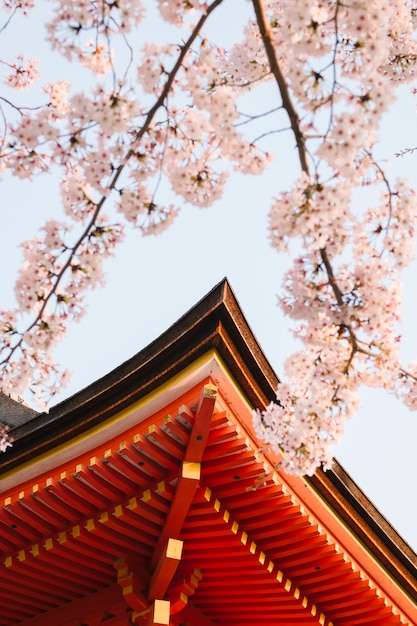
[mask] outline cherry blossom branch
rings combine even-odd
[[[329,281],[329,283],[334,293],[337,303],[342,309],[344,305],[343,298],[343,294],[340,289],[335,279],[333,269],[330,262],[325,248],[320,248],[320,256],[325,267],[326,271]]]
[[[403,149],[398,152],[397,152],[393,155],[396,157],[402,157],[408,154],[413,154],[417,149],[417,147],[412,147],[414,148],[409,148]]]
[[[271,31],[268,25],[262,0],[252,0],[260,33],[271,69],[277,83],[282,99],[282,106],[286,111],[290,121],[291,129],[295,137],[301,168],[304,173],[308,175],[309,171],[305,138],[300,128],[299,119],[290,95],[287,83],[282,73],[276,54]],[[326,247],[321,247],[320,256],[326,272],[330,286],[334,294],[336,302],[341,309],[345,308],[342,292],[336,280],[331,262]],[[343,373],[347,374],[352,364],[355,354],[359,352],[368,353],[360,348],[356,334],[350,324],[343,322],[339,329],[347,331],[351,350],[349,357],[344,366]],[[337,46],[336,42],[332,60],[333,74],[333,86],[328,101],[333,102],[336,83],[336,62]],[[337,1],[334,17],[336,40],[338,35],[338,28],[337,21],[339,6]],[[333,117],[333,107],[331,106],[331,116],[326,136],[329,132]],[[390,188],[387,180],[382,172],[383,178]]]
[[[240,115],[245,118],[242,122],[235,124],[235,127],[239,127],[250,123],[254,120],[257,120],[268,116],[272,114],[273,113],[275,113],[283,108],[282,106],[278,106],[280,107],[275,107],[265,112],[254,115],[246,114],[240,111]]]
[[[403,367],[400,368],[400,373],[404,375],[404,376],[417,382],[417,375],[412,373],[412,372]]]
[[[285,128],[276,129],[268,131],[267,131],[256,137],[250,142],[253,144],[255,144],[262,139],[271,135],[275,134],[279,134],[290,131],[292,127],[283,127]]]
[[[327,252],[325,248],[321,248],[320,251],[320,256],[325,267],[329,282],[335,296],[337,303],[342,310],[345,306],[343,299],[343,294],[335,278],[332,266],[329,260]],[[351,352],[342,373],[347,374],[352,363],[354,357],[357,352],[361,351],[359,347],[356,335],[352,329],[351,325],[347,324],[343,322],[340,327],[340,333],[344,329],[348,331],[351,348]]]
[[[277,59],[271,31],[266,18],[265,11],[262,0],[252,0],[260,33],[265,49],[272,73],[277,83],[282,99],[282,105],[288,115],[293,133],[295,138],[302,171],[308,174],[309,170],[304,138],[299,125],[299,118],[293,104],[289,93],[288,86],[284,77]]]
[[[0,28],[0,34],[6,29],[11,22],[15,15],[17,14],[19,6],[16,6],[8,18],[5,22]]]
[[[277,59],[271,31],[267,23],[265,12],[262,0],[253,0],[253,4],[255,11],[259,29],[271,69],[279,88],[282,99],[282,105],[288,115],[293,133],[295,137],[301,168],[304,173],[308,175],[309,171],[305,139],[300,129],[298,116],[290,96],[287,84],[281,70]],[[335,279],[334,274],[327,252],[325,248],[320,248],[320,255],[337,302],[341,308],[344,306],[343,295]],[[349,325],[343,324],[348,332],[352,348],[352,352],[349,364],[350,364],[354,354],[358,349],[356,336],[352,329]]]
[[[7,364],[17,349],[21,348],[24,338],[24,334],[29,332],[41,322],[49,302],[56,293],[63,278],[72,264],[77,252],[85,240],[93,231],[96,226],[97,220],[108,197],[110,191],[114,189],[127,163],[136,153],[136,149],[140,141],[148,130],[157,112],[164,104],[169,94],[175,79],[189,50],[201,31],[206,21],[213,11],[221,4],[224,0],[214,0],[195,25],[188,39],[180,48],[180,52],[173,67],[167,75],[167,79],[160,94],[155,103],[149,110],[141,127],[136,133],[133,141],[122,162],[116,169],[107,187],[107,194],[103,195],[97,203],[90,202],[95,208],[87,225],[74,245],[69,248],[70,253],[59,272],[55,275],[52,287],[42,300],[42,304],[35,318],[28,326],[24,332],[20,334],[20,339],[9,351],[7,355],[0,363],[2,365]]]
[[[160,95],[153,106],[149,111],[141,128],[136,134],[131,147],[124,158],[126,163],[135,153],[135,148],[148,129],[155,115],[164,103],[170,91],[175,78],[183,63],[186,55],[199,34],[209,16],[224,0],[215,0],[207,9],[206,13],[202,15],[200,19],[197,23],[187,41],[181,46],[180,53],[174,66],[170,72],[162,90]],[[118,167],[110,184],[108,189],[113,189],[125,166],[125,162]],[[100,202],[102,207],[106,199],[104,195]]]

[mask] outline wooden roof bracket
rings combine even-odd
[[[200,478],[200,464],[206,447],[217,395],[217,388],[211,384],[206,384],[202,389],[183,463],[182,462],[181,474],[178,479],[176,491],[173,501],[153,554],[150,565],[151,572],[155,572],[159,562],[164,556],[169,539],[178,537],[197,488]],[[184,407],[183,411],[189,411]]]
[[[207,443],[217,396],[217,388],[211,384],[205,384],[202,390],[195,414],[186,407],[181,407],[179,413],[190,417],[194,420],[172,503],[159,537],[150,564],[151,577],[146,592],[141,585],[135,584],[135,573],[129,570],[123,559],[116,561],[115,566],[118,572],[118,583],[122,586],[124,598],[133,611],[133,623],[153,626],[169,624],[171,615],[179,612],[187,605],[188,597],[194,592],[202,573],[195,569],[189,581],[184,579],[182,587],[174,590],[172,601],[165,600],[181,560],[183,543],[178,537],[200,481],[201,463]]]

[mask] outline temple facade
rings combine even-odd
[[[251,331],[226,279],[147,348],[100,380],[43,414],[0,397],[0,421],[10,422],[15,443],[0,459],[2,507],[0,511],[0,626],[131,626],[264,626],[396,626],[417,624],[416,556],[336,461],[329,472],[318,471],[311,479],[286,475],[280,467],[280,458],[257,441],[252,426],[252,409],[265,407],[275,396],[277,379]]]

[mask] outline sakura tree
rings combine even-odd
[[[1,171],[22,179],[35,179],[54,169],[60,176],[61,207],[54,207],[41,232],[22,244],[24,260],[16,282],[16,309],[0,311],[0,388],[18,394],[32,388],[42,402],[51,398],[67,378],[54,361],[52,352],[72,321],[79,320],[85,309],[85,293],[104,283],[103,262],[118,249],[127,225],[136,227],[143,235],[156,234],[170,225],[184,202],[207,208],[220,198],[231,170],[259,176],[276,155],[262,150],[262,136],[251,140],[247,131],[253,119],[264,119],[265,131],[291,133],[297,155],[299,172],[287,189],[272,198],[269,224],[271,246],[289,253],[290,264],[279,299],[283,312],[295,322],[294,332],[304,347],[287,359],[276,402],[254,417],[259,437],[284,453],[286,471],[312,474],[318,465],[330,467],[333,444],[342,436],[344,421],[356,413],[360,384],[382,387],[402,398],[411,409],[417,406],[417,364],[402,365],[398,349],[401,271],[413,260],[417,207],[416,193],[406,180],[392,180],[375,154],[381,119],[395,101],[397,86],[415,81],[417,54],[415,34],[417,7],[412,0],[296,0],[235,2],[236,20],[241,6],[251,5],[251,14],[242,39],[224,50],[207,34],[212,14],[221,10],[228,0],[155,0],[162,21],[169,24],[174,39],[162,44],[138,36],[145,11],[139,0],[51,0],[46,33],[51,50],[73,65],[79,64],[92,72],[88,86],[65,81],[42,83],[41,67],[27,49],[16,58],[2,57],[3,89],[0,97]],[[30,15],[34,0],[3,0],[1,36]],[[242,114],[241,102],[269,82],[274,101],[259,100],[259,112],[252,118]],[[273,130],[268,127],[271,111],[279,112],[282,126]],[[162,181],[171,185],[170,203],[160,192]],[[7,433],[0,431],[2,449],[7,446]],[[276,133],[276,152],[280,149],[280,135]]]

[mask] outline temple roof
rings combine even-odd
[[[30,407],[20,398],[16,399],[6,394],[0,390],[0,424],[7,424],[12,429],[17,427],[29,421],[38,415],[38,412]]]
[[[265,406],[274,398],[277,379],[246,321],[226,279],[143,351],[92,385],[13,430],[15,446],[0,458],[3,507],[0,511],[0,549],[4,566],[0,570],[0,626],[98,625],[121,626],[128,623],[203,626],[253,626],[282,623],[303,626],[392,626],[417,623],[417,557],[336,461],[332,470],[306,478],[286,476],[279,465],[279,458],[256,441],[251,422],[251,408]],[[150,611],[158,608],[168,606],[168,621],[150,621]]]
[[[48,413],[41,413],[32,421],[19,424],[12,432],[16,444],[6,455],[0,456],[0,472],[14,467],[101,422],[111,415],[138,400],[174,376],[209,350],[215,348],[233,374],[238,384],[244,387],[249,400],[256,407],[263,407],[274,399],[278,379],[250,328],[228,282],[225,278],[174,324],[141,351],[106,375],[64,401],[52,407]]]

